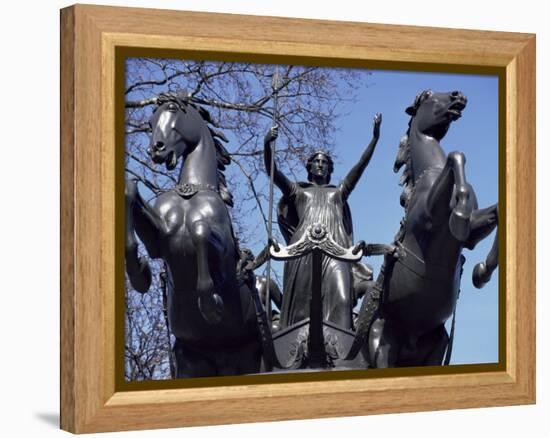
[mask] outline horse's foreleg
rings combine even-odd
[[[456,199],[456,204],[450,213],[449,222],[449,226],[452,234],[457,240],[462,242],[466,240],[470,233],[470,217],[474,206],[470,199],[471,193],[470,186],[467,184],[465,176],[465,157],[463,153],[459,152],[452,152],[448,155],[446,163],[441,173],[434,183],[428,195],[427,202],[427,212],[429,217],[438,216],[437,207],[442,211],[448,211],[450,202],[449,200],[453,192]]]
[[[398,356],[399,356],[400,344],[391,329],[391,325],[383,318],[377,317],[372,324],[370,329],[367,347],[370,366],[374,368],[392,368],[397,366]]]
[[[450,345],[449,346],[450,339],[444,325],[441,325],[420,339],[418,347],[419,349],[418,362],[413,364],[412,366],[441,366],[444,362],[445,354]]]
[[[498,265],[498,229],[497,231],[491,249],[488,254],[485,262],[481,262],[476,265],[473,270],[472,279],[473,283],[476,288],[482,288],[491,278],[492,274]]]
[[[148,291],[151,284],[152,276],[149,264],[145,258],[138,255],[138,243],[135,234],[135,213],[136,198],[140,196],[137,190],[137,184],[135,180],[130,180],[126,182],[125,199],[125,222],[126,228],[125,251],[126,272],[133,287],[139,292],[144,293]]]
[[[498,222],[498,204],[495,204],[487,208],[474,210],[471,217],[471,232],[467,242],[466,241],[465,247],[471,250],[482,240],[486,238],[497,226]]]
[[[136,185],[135,189],[135,199],[133,209],[133,213],[135,229],[137,234],[145,246],[150,257],[153,258],[161,258],[160,241],[160,237],[167,234],[168,232],[165,222],[151,206],[151,205],[144,200],[137,189],[136,181],[134,179],[132,184]]]
[[[222,298],[214,291],[214,284],[209,267],[209,247],[219,244],[216,240],[211,228],[209,224],[203,220],[198,220],[191,225],[190,229],[197,256],[197,282],[198,302],[199,308],[203,316],[208,323],[215,324],[220,322],[224,308]]]
[[[190,378],[215,376],[219,374],[215,364],[204,355],[201,355],[200,353],[185,347],[184,342],[179,339],[176,339],[173,349],[173,355],[175,356],[176,364],[176,378]]]
[[[472,228],[470,237],[466,245],[467,248],[472,249],[483,239],[487,237],[498,225],[498,203],[487,208],[476,210],[472,213]],[[491,248],[485,261],[477,264],[474,268],[472,279],[476,288],[482,288],[490,279],[494,270],[498,265],[498,231],[497,231]]]

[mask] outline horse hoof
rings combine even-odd
[[[218,294],[214,293],[210,294],[207,294],[199,297],[198,302],[199,308],[206,322],[213,325],[220,323],[222,316],[224,308],[223,300]]]
[[[488,271],[485,262],[479,262],[474,268],[472,275],[472,280],[475,287],[479,289],[483,288],[489,281],[492,275]]]
[[[131,178],[126,180],[125,187],[125,195],[127,199],[131,200],[135,199],[136,196],[138,191],[137,184],[137,179],[135,178]]]
[[[138,271],[127,271],[131,286],[138,292],[143,294],[147,293],[151,285],[152,281],[152,274],[148,261],[143,257],[138,258]]]
[[[470,215],[463,212],[461,212],[454,210],[449,219],[449,227],[452,234],[459,242],[464,242],[469,238],[470,232]]]
[[[142,293],[146,293],[149,289],[152,282],[152,273],[148,262],[144,257],[140,257],[139,262],[140,271],[140,275],[135,278],[134,277],[135,285],[132,281],[132,284],[138,292]]]

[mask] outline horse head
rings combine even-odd
[[[180,157],[188,155],[200,141],[205,124],[198,110],[183,97],[172,94],[160,94],[157,99],[157,106],[149,121],[152,133],[150,146],[147,151],[153,161],[159,164],[165,163],[167,169],[171,171],[175,168]]]
[[[424,134],[434,138],[439,141],[445,136],[452,122],[456,121],[460,118],[467,103],[467,98],[460,91],[444,92],[434,92],[430,90],[425,90],[417,95],[413,104],[406,109],[406,113],[412,117],[411,122],[411,127]]]
[[[427,169],[433,167],[442,167],[447,157],[439,144],[448,131],[452,123],[460,118],[467,103],[467,97],[460,91],[442,92],[435,92],[431,90],[425,90],[417,95],[413,104],[406,108],[405,112],[411,116],[407,132],[401,139],[396,159],[394,163],[394,172],[398,172],[402,166],[406,164],[400,184],[405,186],[406,190],[404,194],[414,186],[417,178]],[[402,197],[402,204],[406,203]]]

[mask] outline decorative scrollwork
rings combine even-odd
[[[321,250],[322,253],[330,257],[345,261],[354,262],[360,260],[364,254],[364,245],[345,248],[338,244],[332,237],[329,231],[325,225],[318,223],[314,223],[308,227],[306,231],[298,241],[293,244],[286,247],[281,246],[276,242],[272,242],[270,246],[270,255],[275,259],[282,260],[300,257],[305,255],[316,249]]]

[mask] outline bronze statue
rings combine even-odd
[[[179,181],[175,188],[160,195],[152,207],[140,196],[135,180],[128,180],[126,187],[126,270],[133,287],[140,292],[146,293],[151,283],[151,273],[146,260],[138,256],[135,232],[144,244],[150,257],[163,259],[167,267],[167,297],[170,328],[175,338],[176,378],[255,373],[260,371],[261,346],[250,282],[242,280],[237,274],[237,265],[240,259],[240,254],[227,207],[232,205],[232,198],[226,186],[223,171],[230,159],[220,140],[226,141],[224,135],[214,129],[209,113],[203,108],[190,103],[184,98],[170,94],[161,94],[158,99],[158,105],[150,120],[152,133],[149,154],[155,163],[164,163],[168,169],[175,169],[181,156],[183,163]]]
[[[373,137],[356,164],[338,185],[331,185],[334,163],[328,152],[316,151],[307,160],[308,182],[291,182],[273,162],[272,142],[278,137],[278,126],[271,127],[264,139],[264,166],[282,193],[277,210],[279,227],[288,247],[281,246],[270,236],[268,245],[256,258],[249,249],[239,248],[227,207],[233,205],[223,172],[231,159],[222,144],[225,136],[216,130],[208,111],[183,97],[171,94],[159,94],[156,108],[149,122],[152,132],[149,153],[152,160],[174,170],[181,157],[183,162],[178,185],[160,195],[152,206],[141,197],[134,178],[126,182],[126,271],[134,289],[145,294],[151,285],[151,271],[145,258],[139,256],[137,234],[151,257],[164,260],[167,312],[170,329],[176,339],[173,354],[176,359],[175,376],[182,377],[247,374],[303,368],[386,367],[448,364],[452,343],[443,324],[454,314],[461,279],[464,248],[472,249],[498,226],[498,205],[478,210],[475,193],[465,176],[465,156],[458,152],[445,153],[439,144],[453,122],[460,118],[468,100],[461,92],[437,93],[424,90],[406,110],[411,117],[407,134],[402,138],[393,171],[404,169],[400,182],[404,187],[400,202],[406,211],[399,231],[391,245],[354,243],[351,211],[347,201],[368,166],[380,136],[381,114],[374,116]],[[498,240],[497,236],[485,261],[477,264],[472,275],[475,286],[482,288],[498,265]],[[283,294],[273,280],[255,275],[253,271],[271,258],[284,261]],[[372,268],[359,262],[363,256],[384,254],[385,260],[376,282],[372,282]],[[365,296],[356,323],[352,311],[360,297]],[[270,300],[275,302],[281,313],[272,318],[272,312]]]
[[[376,284],[369,292],[363,303],[359,318],[355,348],[356,353],[361,340],[368,335],[368,353],[370,366],[384,368],[389,367],[449,364],[451,345],[444,325],[454,312],[459,292],[463,261],[462,248],[472,249],[496,228],[498,220],[497,204],[484,209],[479,209],[473,188],[466,180],[464,168],[465,156],[458,151],[446,155],[439,143],[446,134],[452,122],[459,119],[468,101],[460,91],[444,93],[425,91],[417,96],[414,103],[405,110],[411,117],[408,131],[401,141],[394,167],[395,173],[404,166],[401,183],[405,188],[400,199],[406,213],[394,242],[400,253],[399,257],[387,256]],[[474,282],[479,288],[486,282],[497,265],[498,246],[496,240],[486,262],[477,266],[474,273]]]
[[[266,134],[264,142],[264,160],[268,174],[273,171],[274,182],[283,194],[278,206],[278,224],[287,244],[291,245],[299,241],[313,224],[320,224],[326,228],[336,243],[345,248],[353,246],[353,231],[351,214],[347,201],[372,157],[380,133],[381,115],[377,114],[374,119],[373,138],[357,163],[339,185],[330,185],[333,163],[331,156],[322,150],[311,154],[307,161],[308,182],[292,182],[275,166],[271,169],[271,143],[278,135],[278,127],[274,127]],[[351,265],[342,261],[323,256],[322,263],[322,275],[323,319],[332,322],[345,329],[353,329],[352,310],[354,301],[352,272]],[[283,293],[280,328],[287,327],[309,317],[309,304],[311,297],[311,266],[312,260],[311,255],[287,261],[284,266]]]

